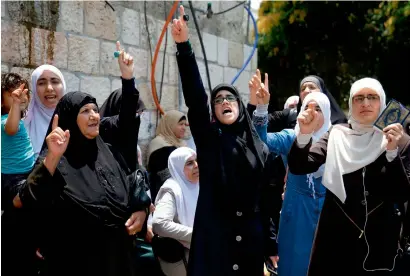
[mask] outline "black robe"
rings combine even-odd
[[[24,208],[33,209],[40,213],[42,219],[35,227],[41,229],[41,251],[45,258],[45,269],[41,272],[47,275],[136,275],[133,254],[133,237],[126,232],[125,223],[133,212],[138,211],[135,204],[134,188],[120,165],[103,140],[109,132],[114,131],[119,135],[131,136],[135,133],[133,129],[128,127],[135,117],[136,108],[139,94],[134,85],[134,80],[123,80],[123,93],[121,110],[116,120],[101,120],[100,135],[91,140],[84,138],[76,125],[76,119],[80,107],[88,103],[95,103],[95,99],[83,93],[77,92],[66,94],[60,101],[56,108],[55,114],[59,114],[59,126],[63,129],[70,129],[70,140],[66,151],[61,159],[53,176],[49,172],[42,161],[47,152],[47,146],[45,145],[36,166],[19,194]],[[132,160],[134,153],[122,152],[125,159]],[[113,147],[122,148],[114,144]],[[50,125],[48,133],[52,130]]]
[[[347,196],[344,204],[331,192],[327,191],[324,204],[318,224],[312,250],[308,276],[349,275],[393,275],[388,272],[366,272],[363,268],[363,263],[366,257],[367,249],[366,241],[361,233],[365,222],[365,196],[362,176],[364,167],[354,172],[343,175],[343,179]],[[410,192],[410,185],[409,181],[410,171],[409,163],[404,163],[401,159],[408,158],[410,150],[410,137],[406,135],[400,140],[398,155],[392,162],[388,162],[384,153],[372,163],[365,167],[365,181],[368,216],[366,228],[366,237],[371,249],[365,264],[366,269],[385,268],[391,269],[398,247],[401,219],[396,214],[396,206],[407,200]],[[315,145],[310,143],[303,148],[299,148],[295,141],[288,156],[289,169],[294,174],[301,175],[315,172],[321,165],[325,163],[327,151],[328,132]],[[356,226],[348,219],[345,213],[355,222]]]
[[[266,212],[267,206],[271,201],[270,195],[266,191],[268,184],[266,176],[267,148],[256,140],[260,138],[254,135],[255,131],[235,88],[227,85],[228,90],[238,97],[241,112],[240,117],[242,121],[234,130],[211,121],[208,100],[190,44],[187,42],[178,44],[177,60],[186,104],[189,109],[188,116],[191,130],[197,149],[197,155],[200,174],[200,192],[198,200],[188,266],[188,275],[197,276],[213,276],[246,275],[259,276],[263,275],[264,256],[277,256],[277,248],[275,230],[271,220]],[[241,139],[236,135],[243,131],[246,127],[246,143],[239,147],[237,141]]]

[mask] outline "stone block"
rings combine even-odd
[[[207,54],[207,60],[213,62],[217,62],[218,58],[218,48],[217,37],[214,35],[206,33],[202,33],[203,37],[203,41],[205,46],[206,56]]]
[[[30,90],[32,90],[31,77],[31,75],[34,70],[34,69],[19,67],[14,67],[12,68],[11,68],[10,72],[13,73],[19,74],[20,76],[28,81],[30,88]]]
[[[148,54],[149,56],[148,51],[144,49],[138,48],[129,47],[128,52],[133,56],[134,60],[134,74],[135,78],[139,80],[142,79],[146,80],[147,78],[147,71],[149,59]]]
[[[243,50],[243,45],[239,43],[231,41],[229,41],[228,46],[228,50],[229,66],[237,68],[241,68],[243,64],[244,55]]]
[[[250,73],[246,71],[243,71],[239,76],[237,80],[234,85],[238,88],[239,92],[242,93],[248,94],[249,92],[248,81],[249,83],[250,77]]]
[[[161,105],[164,111],[174,110],[177,109],[178,103],[178,90],[177,86],[164,85],[163,88],[162,98],[161,101]]]
[[[29,62],[29,54],[30,36],[28,31],[26,27],[17,23],[8,21],[2,20],[1,29],[1,58],[3,62],[12,63],[18,65],[27,65]]]
[[[154,54],[157,38],[158,38],[157,31],[157,27],[156,22],[157,22],[152,16],[148,15],[147,14],[148,31],[149,31],[151,44],[152,51]],[[145,19],[145,15],[141,13],[140,18],[140,25],[139,23],[140,29],[140,46],[145,49],[149,49],[148,33],[147,34]]]
[[[175,55],[170,55],[168,56],[169,66],[169,84],[174,85],[178,85],[179,81],[179,71],[178,66]]]
[[[59,1],[7,1],[7,7],[10,18],[17,22],[23,22],[33,27],[37,27],[49,30],[56,31],[56,30],[60,15],[60,5]]]
[[[45,29],[33,28],[31,32],[31,65],[39,66],[43,64],[51,64],[55,66],[60,69],[67,69],[68,46],[67,39],[64,33],[44,30]]]
[[[198,35],[195,33],[191,32],[190,39],[191,44],[196,57],[199,58],[204,59],[204,56],[201,47],[200,41]]]
[[[8,65],[5,64],[1,64],[1,73],[8,73],[9,72],[9,68]]]
[[[157,113],[156,111],[147,110],[142,113],[141,118],[141,123],[140,125],[138,139],[141,140],[145,140],[154,138],[155,136],[156,126],[155,128],[156,123]]]
[[[146,109],[156,109],[151,91],[151,83],[149,82],[142,82],[137,85],[138,92],[139,90],[141,100],[143,101],[146,107]]]
[[[106,5],[103,1],[84,1],[85,9],[85,34],[97,38],[102,38],[115,41],[118,39],[119,35],[117,28],[117,16],[115,11],[108,7]]]
[[[246,61],[249,57],[252,51],[253,47],[249,46],[245,44],[243,46],[243,63],[244,65]],[[252,66],[252,59],[251,59],[245,69],[247,71],[251,71]],[[253,54],[256,54],[256,50],[255,53]]]
[[[90,38],[73,35],[69,34],[68,39],[68,47],[69,51],[68,60],[68,69],[71,71],[78,71],[83,72],[89,74],[98,74],[99,69],[100,44],[99,40]]]
[[[6,9],[6,3],[5,1],[1,1],[1,18],[6,17],[7,14]]]
[[[224,82],[224,76],[223,78],[224,72],[223,67],[220,66],[215,64],[208,64],[210,73],[211,85],[214,87],[211,87],[211,89]]]
[[[63,76],[66,84],[66,91],[67,93],[70,92],[80,91],[80,79],[74,74],[70,72],[66,71],[62,71]]]
[[[84,1],[61,1],[61,11],[60,16],[61,16],[60,20],[61,26],[64,31],[79,33],[83,33],[84,17]]]
[[[158,55],[155,68],[155,81],[157,82],[161,82],[164,54],[163,52],[159,52]],[[164,83],[168,83],[169,80],[168,75],[169,66],[168,63],[168,55],[165,55],[165,62],[164,66],[165,70],[164,71]],[[147,76],[147,78],[150,82],[151,78],[151,64],[149,64],[148,67]]]
[[[117,78],[116,78],[112,80],[111,83],[111,93],[116,90],[120,88],[122,88],[122,80]]]
[[[108,97],[111,91],[110,92],[111,86],[111,84],[109,79],[105,77],[99,77],[83,76],[81,79],[81,84],[80,88],[82,92],[88,93],[92,95],[96,98],[98,104],[100,107],[103,103]]]
[[[228,52],[229,46],[228,48],[229,43],[227,39],[220,37],[217,38],[218,54],[218,63],[223,66],[228,66],[229,62],[229,56]]]
[[[257,72],[256,71],[258,67],[258,49],[256,49],[254,55],[252,59],[251,69],[253,72]]]
[[[224,67],[224,82],[227,83],[231,83],[231,82],[238,72],[239,70],[234,68],[228,67]]]
[[[205,90],[209,88],[208,82],[206,69],[204,61],[201,60],[197,60],[198,68]],[[214,86],[216,86],[212,83],[212,79],[211,81],[211,85]]]
[[[118,61],[119,60],[114,57],[114,53],[116,50],[116,44],[112,42],[101,42],[100,59],[100,74],[105,75],[118,76],[116,77],[121,76],[121,73],[119,67]]]
[[[140,25],[139,27],[140,19],[140,14],[132,9],[128,9],[126,8],[123,13],[122,16],[122,33],[121,37],[123,42],[127,44],[138,46],[140,41]]]

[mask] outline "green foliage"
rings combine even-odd
[[[293,1],[283,2],[275,1],[263,1],[259,10],[258,29],[260,34],[259,45],[259,69],[270,74],[272,97],[272,103],[277,109],[287,97],[298,93],[299,81],[308,74],[316,74],[322,77],[331,92],[342,106],[346,109],[349,90],[353,81],[365,76],[374,77],[380,80],[388,96],[407,104],[410,103],[410,93],[405,93],[410,72],[408,65],[410,61],[410,1],[385,1],[381,2],[365,1],[338,2],[330,1],[313,2]]]

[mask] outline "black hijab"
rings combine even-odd
[[[61,129],[70,131],[70,138],[68,146],[57,167],[57,170],[65,181],[65,185],[63,193],[64,197],[68,197],[70,202],[84,210],[90,215],[90,221],[110,227],[119,228],[123,228],[125,222],[132,213],[129,206],[130,198],[130,189],[125,174],[107,146],[99,135],[93,139],[86,138],[81,132],[77,123],[77,117],[81,107],[87,104],[92,103],[98,107],[95,98],[88,94],[80,92],[70,92],[63,96],[56,107],[53,117],[57,114],[59,117],[58,125]],[[47,150],[47,144],[44,143],[41,155],[45,157]],[[50,123],[46,137],[51,133],[53,119]]]
[[[122,92],[122,88],[121,88],[114,90],[105,101],[101,107],[100,110],[100,115],[103,117],[108,117],[118,115],[120,112],[121,106]],[[138,102],[137,113],[144,111],[146,108],[144,103],[139,96]]]
[[[325,94],[328,98],[330,102],[331,110],[331,121],[333,125],[343,123],[347,123],[347,119],[343,111],[325,85],[323,79],[315,75],[311,75],[306,77],[301,81],[299,88],[300,87],[306,82],[311,81],[318,85],[321,90],[321,92]],[[297,109],[297,110],[299,114],[302,104],[303,100],[300,100],[298,104]]]
[[[263,174],[266,159],[268,155],[268,151],[266,147],[259,137],[245,108],[238,91],[234,86],[227,84],[220,84],[211,91],[211,104],[214,126],[219,135],[220,159],[220,170],[223,187],[219,187],[220,191],[216,193],[220,200],[228,204],[233,209],[239,198],[239,204],[246,209],[246,205],[254,204],[254,200],[242,200],[246,198],[251,199],[252,197],[256,199],[259,195],[256,188],[261,182],[256,178]],[[219,91],[225,90],[236,96],[238,100],[239,113],[238,118],[232,125],[225,125],[218,121],[215,112],[213,102]],[[227,195],[234,195],[232,197],[226,198]],[[256,186],[250,189],[249,185]]]

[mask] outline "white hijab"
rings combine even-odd
[[[331,113],[330,102],[328,98],[324,93],[318,92],[310,93],[304,98],[300,112],[300,113],[304,111],[306,107],[312,100],[316,102],[319,106],[323,114],[324,122],[321,128],[317,131],[312,134],[312,139],[313,143],[317,142],[330,128],[332,126],[331,121]],[[324,164],[315,173],[308,175],[309,184],[313,185],[312,174],[316,178],[322,177],[324,170]],[[295,131],[296,137],[300,132],[300,127],[298,121],[295,127]]]
[[[32,99],[29,104],[28,109],[27,115],[24,120],[25,126],[27,130],[32,143],[34,152],[36,156],[40,153],[51,118],[54,112],[55,108],[48,108],[42,104],[38,96],[36,89],[37,82],[38,80],[45,70],[51,71],[59,77],[62,83],[63,87],[63,96],[66,92],[66,84],[63,76],[60,70],[55,67],[51,65],[46,64],[38,67],[34,70],[31,77],[32,83],[32,91],[33,95]]]
[[[368,78],[364,78],[355,82],[352,86],[350,91],[349,106],[349,122],[353,129],[340,125],[335,125],[330,133],[327,148],[327,155],[325,169],[323,177],[323,185],[335,195],[344,203],[346,199],[346,193],[343,180],[343,175],[356,171],[368,165],[376,160],[386,149],[387,141],[384,134],[373,127],[373,124],[369,125],[364,125],[357,122],[352,115],[352,97],[364,88],[368,88],[374,90],[380,98],[380,105],[379,116],[386,107],[386,97],[382,85],[376,79]]]
[[[290,108],[289,107],[290,104],[295,104],[295,109],[299,102],[299,96],[292,96],[290,97],[286,100],[286,101],[284,105],[284,109]]]
[[[171,176],[161,187],[156,198],[156,204],[158,203],[158,199],[162,197],[162,194],[169,192],[174,195],[176,202],[177,215],[178,219],[181,224],[189,227],[193,227],[197,202],[199,193],[199,183],[192,183],[187,180],[184,173],[184,169],[186,161],[193,156],[197,157],[195,151],[187,147],[179,147],[170,154],[168,161],[168,166]]]

